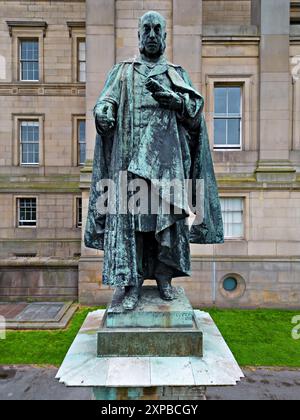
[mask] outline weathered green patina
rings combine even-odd
[[[168,62],[164,57],[166,33],[165,19],[157,13],[151,11],[141,18],[139,35],[141,57],[118,64],[111,70],[94,110],[97,132],[89,208],[85,236],[86,247],[104,250],[105,254],[102,283],[113,286],[124,286],[128,288],[129,300],[127,309],[132,309],[137,303],[143,279],[157,279],[162,298],[172,300],[171,278],[191,275],[190,252],[190,243],[211,244],[223,242],[223,224],[216,182],[203,112],[204,100],[192,85],[188,75],[183,68]],[[194,224],[190,230],[186,222],[189,215],[188,199],[178,200],[176,194],[165,196],[163,190],[159,190],[160,198],[172,205],[170,214],[165,213],[160,202],[157,214],[122,214],[120,176],[120,171],[127,171],[128,181],[144,179],[148,186],[155,186],[156,182],[171,182],[175,179],[183,182],[188,179],[192,180],[192,204],[197,202],[196,181],[203,180],[204,200],[203,220],[201,224]],[[117,187],[108,200],[115,200],[117,209],[116,214],[101,214],[97,202],[105,192],[99,188],[99,180],[112,179]],[[133,196],[132,192],[127,192],[129,198]]]

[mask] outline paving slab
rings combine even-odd
[[[47,330],[62,329],[66,327],[76,311],[78,307],[78,305],[71,302],[36,302],[32,303],[0,303],[0,315],[4,317],[6,321],[6,328],[13,330]]]
[[[27,303],[0,303],[0,316],[2,316],[8,320],[13,319],[23,311],[28,305]]]

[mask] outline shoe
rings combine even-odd
[[[157,278],[157,284],[161,299],[168,301],[171,301],[176,299],[176,296],[175,291],[170,282],[171,282],[171,280],[159,278]]]
[[[122,302],[123,309],[126,311],[132,311],[137,307],[140,297],[141,292],[141,288],[140,287],[132,286],[133,287],[128,287],[124,298]]]

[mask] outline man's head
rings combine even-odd
[[[166,47],[166,39],[167,35],[166,30],[166,21],[164,17],[158,13],[151,11],[142,16],[139,23],[139,42],[140,52],[149,58],[157,58],[164,54]]]

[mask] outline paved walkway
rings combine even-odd
[[[18,367],[0,367],[0,400],[89,400],[91,393],[89,389],[79,388],[67,388],[54,379],[57,369],[55,368],[39,368],[27,366],[20,366]],[[208,392],[208,400],[300,400],[300,370],[280,370],[258,369],[245,369],[246,378],[236,387],[218,388],[211,388]]]

